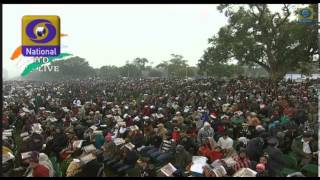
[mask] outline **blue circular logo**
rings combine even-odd
[[[307,18],[311,16],[312,14],[311,10],[309,9],[302,9],[300,12],[300,14],[302,17]]]
[[[33,42],[42,44],[50,42],[56,35],[56,30],[54,26],[52,25],[50,21],[43,19],[37,19],[32,21],[27,25],[26,29],[26,33],[27,35]]]

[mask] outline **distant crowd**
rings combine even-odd
[[[275,83],[267,79],[245,79],[218,80],[209,78],[193,80],[171,79],[161,79],[151,80],[143,79],[111,80],[93,79],[65,81],[3,81],[2,134],[2,176],[51,177],[72,177],[135,176],[139,177],[154,176],[203,176],[207,177],[250,176],[263,177],[318,176],[318,125],[319,80],[307,80],[303,82],[285,81]],[[198,168],[201,157],[206,160],[205,165]],[[173,167],[172,172],[164,167],[169,164]]]

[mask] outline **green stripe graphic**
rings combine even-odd
[[[21,75],[22,77],[23,75],[23,77],[28,75],[30,73],[35,69],[39,67],[42,67],[40,66],[44,64],[43,60],[42,62],[35,61],[37,62],[34,62],[28,65],[24,70]],[[53,62],[51,61],[57,60],[63,58],[67,56],[72,56],[72,54],[68,53],[62,53],[58,56],[50,57],[48,58],[48,62],[46,63]]]

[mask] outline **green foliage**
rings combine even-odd
[[[203,64],[205,63],[204,61],[200,61],[199,66],[200,68],[199,73],[200,75],[204,75],[206,71],[207,75],[207,76],[222,77],[236,77],[244,74],[244,69],[242,66],[234,65],[223,64],[219,63],[213,64]]]
[[[162,75],[161,71],[160,71],[156,69],[151,69],[148,74],[150,77],[161,77]]]
[[[126,65],[119,68],[120,72],[120,74],[122,77],[126,77],[135,78],[141,77],[142,73],[140,68],[136,65],[135,64],[127,63]]]
[[[180,77],[180,78],[188,76],[189,77],[194,76],[195,74],[195,67],[189,67],[186,60],[183,59],[183,56],[174,54],[171,54],[172,58],[170,60],[166,61],[164,61],[156,66],[157,68],[161,68],[164,69],[169,77]]]
[[[115,66],[102,66],[99,70],[98,76],[102,78],[103,79],[115,79],[120,77],[120,73],[121,73],[119,68]]]
[[[216,64],[229,62],[236,59],[240,65],[245,64],[251,66],[258,65],[265,69],[271,76],[273,80],[278,80],[284,76],[287,72],[294,71],[308,72],[309,68],[305,68],[307,64],[312,63],[314,55],[318,54],[318,46],[316,41],[318,34],[318,25],[312,25],[300,24],[295,21],[289,21],[289,17],[293,12],[289,5],[284,5],[281,13],[272,13],[266,4],[249,4],[246,10],[245,6],[238,6],[240,9],[234,10],[235,5],[222,4],[217,9],[224,13],[228,18],[228,24],[220,29],[218,34],[209,39],[210,46],[205,52],[198,65],[202,69],[211,64]],[[317,15],[317,5],[310,5],[315,11]]]
[[[133,64],[136,66],[140,68],[140,70],[144,70],[147,63],[149,62],[148,59],[144,58],[137,58],[133,60]]]

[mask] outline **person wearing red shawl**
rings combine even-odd
[[[177,143],[179,141],[180,137],[180,129],[176,127],[175,127],[172,133],[172,139],[174,139]]]
[[[201,146],[200,147],[198,151],[198,153],[199,155],[207,157],[212,162],[218,159],[222,159],[224,155],[221,150],[221,147],[218,146],[214,147],[211,144],[208,138],[205,143]]]

